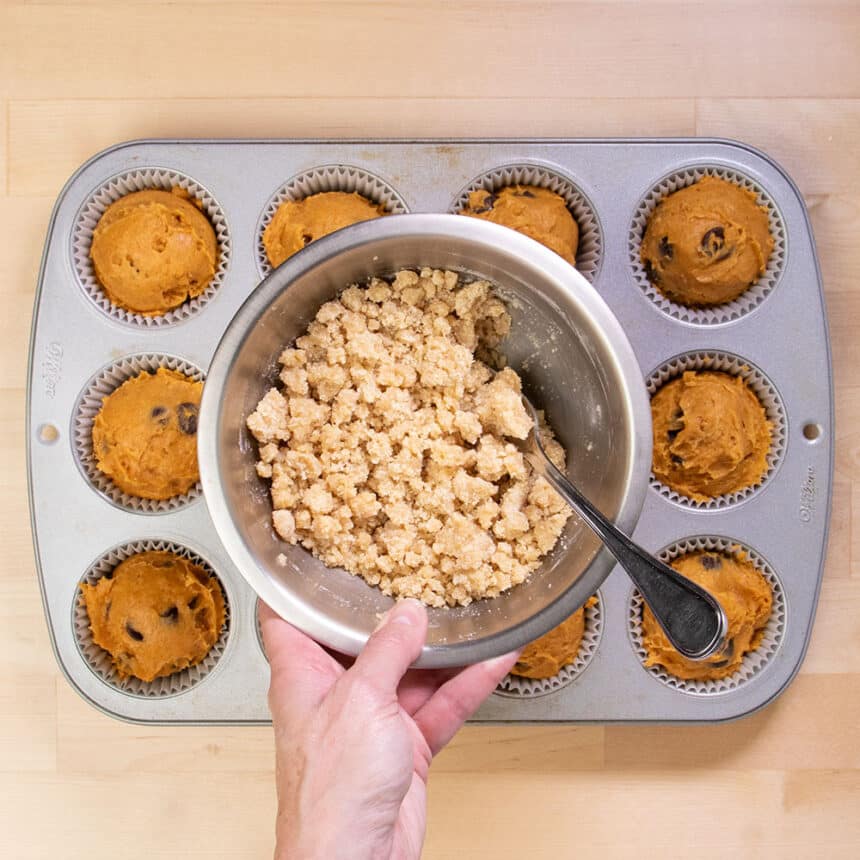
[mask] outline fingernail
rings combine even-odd
[[[394,607],[388,610],[382,617],[374,632],[376,632],[388,623],[413,626],[415,622],[414,612],[416,607],[423,609],[423,604],[416,600],[411,598],[407,598],[397,602]]]
[[[413,620],[412,613],[402,608],[398,607],[397,611],[393,613],[390,619],[391,623],[409,626],[413,626]]]
[[[394,618],[392,622],[412,626],[416,623],[415,611],[426,613],[425,605],[419,600],[412,598],[407,598],[400,601],[396,608],[401,609]]]

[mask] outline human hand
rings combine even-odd
[[[427,612],[418,601],[408,600],[395,604],[349,669],[321,647],[262,604],[260,615],[264,642],[271,669],[269,703],[275,732],[278,803],[276,860],[419,858],[423,842],[426,819],[426,784],[431,761],[513,666],[518,654],[511,654],[457,671],[408,670],[426,642]]]

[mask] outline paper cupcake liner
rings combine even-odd
[[[255,245],[258,269],[264,278],[273,271],[263,243],[263,233],[281,204],[287,201],[300,200],[318,193],[338,191],[358,194],[383,207],[389,214],[403,214],[409,211],[404,201],[394,188],[378,176],[354,166],[336,164],[320,166],[293,176],[270,197],[258,221]]]
[[[738,356],[723,351],[698,351],[681,355],[671,359],[652,372],[646,381],[647,392],[652,396],[666,383],[680,376],[686,371],[721,371],[741,378],[758,397],[764,408],[771,427],[771,447],[767,457],[767,471],[760,481],[749,487],[702,502],[681,494],[657,479],[652,472],[650,479],[651,486],[665,498],[678,505],[698,510],[718,510],[743,502],[760,492],[779,467],[785,452],[787,436],[787,417],[781,398],[776,388],[759,368]]]
[[[185,506],[200,496],[202,490],[199,482],[187,492],[164,500],[146,499],[131,495],[120,489],[111,478],[99,470],[93,449],[92,430],[95,418],[101,409],[103,399],[117,389],[126,381],[142,372],[153,372],[162,367],[182,373],[195,381],[204,380],[204,374],[200,369],[188,362],[173,356],[154,354],[143,354],[126,357],[102,369],[88,382],[79,397],[73,415],[71,433],[75,458],[80,470],[89,484],[106,499],[122,509],[141,514],[157,514],[171,512]]]
[[[771,615],[767,623],[762,640],[758,648],[746,654],[739,669],[733,674],[723,679],[702,681],[681,679],[670,674],[660,666],[644,667],[647,653],[643,643],[642,619],[644,604],[641,594],[634,589],[630,596],[627,621],[630,640],[637,655],[646,671],[666,686],[684,693],[700,696],[716,695],[736,690],[756,677],[768,666],[781,645],[787,622],[787,609],[784,591],[781,582],[769,564],[761,555],[744,543],[721,537],[700,536],[679,541],[662,550],[658,555],[661,560],[669,562],[682,555],[697,551],[710,551],[731,553],[739,549],[745,553],[749,560],[766,578],[772,590],[773,601]]]
[[[759,306],[777,285],[785,264],[787,249],[786,231],[782,217],[771,197],[758,183],[742,172],[717,165],[694,165],[674,172],[660,180],[637,205],[628,235],[628,251],[634,279],[646,295],[662,312],[679,321],[701,325],[716,325],[739,319]],[[755,193],[758,204],[766,207],[774,246],[764,273],[740,296],[732,301],[711,307],[693,308],[675,302],[667,298],[652,284],[640,259],[640,246],[650,217],[659,202],[665,197],[700,180],[705,176],[718,177]]]
[[[223,582],[208,562],[184,546],[166,541],[142,540],[127,543],[110,550],[93,563],[79,580],[72,608],[72,622],[74,637],[81,655],[93,673],[109,686],[126,695],[142,698],[165,698],[185,692],[203,681],[217,665],[227,645],[231,624],[231,608],[228,594]],[[122,679],[114,667],[110,654],[93,641],[89,617],[82,599],[81,583],[91,584],[108,575],[125,559],[144,551],[167,551],[183,557],[200,566],[216,579],[223,594],[225,603],[225,621],[218,639],[207,655],[200,663],[170,675],[148,682],[132,677]]]
[[[76,216],[71,239],[72,265],[84,293],[103,314],[120,323],[147,328],[158,328],[184,321],[199,312],[212,298],[222,283],[229,266],[232,246],[225,215],[221,207],[207,189],[185,174],[167,168],[147,168],[122,173],[110,178],[95,190],[84,203]],[[93,233],[99,220],[108,206],[127,194],[144,190],[170,190],[177,186],[188,192],[190,196],[200,202],[215,231],[219,254],[218,265],[214,276],[202,294],[161,315],[148,316],[118,307],[108,298],[96,276],[90,254]]]
[[[545,188],[559,195],[564,199],[578,226],[579,240],[576,255],[576,269],[592,283],[595,279],[602,260],[603,246],[602,231],[593,205],[584,193],[566,176],[549,168],[532,164],[522,163],[499,167],[478,176],[462,189],[449,207],[449,211],[458,215],[466,206],[470,192],[483,189],[492,193],[512,185],[529,185]]]
[[[585,628],[579,650],[573,662],[564,667],[554,676],[544,679],[531,679],[509,674],[501,681],[495,692],[499,695],[515,698],[534,698],[555,692],[571,683],[585,671],[598,649],[603,630],[602,599],[598,591],[596,605],[585,607]]]

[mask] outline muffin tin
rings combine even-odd
[[[828,530],[833,456],[833,399],[828,336],[816,251],[803,199],[786,173],[764,154],[737,142],[705,139],[655,140],[281,141],[142,141],[117,145],[95,156],[75,173],[58,198],[48,230],[33,318],[29,369],[27,438],[31,520],[46,618],[59,665],[72,685],[94,706],[119,719],[158,723],[254,723],[267,721],[268,666],[258,637],[255,596],[227,557],[197,490],[169,505],[140,505],[114,491],[90,469],[86,434],[94,397],[136,368],[162,364],[204,373],[230,319],[267,270],[259,238],[278,200],[316,190],[364,190],[394,211],[456,211],[471,189],[518,181],[556,187],[567,198],[583,229],[582,270],[624,326],[651,390],[688,365],[731,369],[754,382],[778,431],[768,474],[759,488],[704,505],[692,504],[652,481],[634,537],[647,548],[670,557],[681,547],[744,547],[778,590],[766,648],[750,659],[738,684],[684,685],[643,666],[637,651],[639,601],[622,571],[615,570],[600,588],[598,611],[591,616],[585,651],[569,673],[544,685],[503,684],[474,717],[477,722],[713,722],[736,718],[767,704],[789,684],[804,657],[815,613]],[[199,559],[220,578],[228,605],[229,623],[213,653],[189,678],[144,689],[116,683],[88,643],[77,601],[80,580],[102,574],[105,564],[141,546],[166,546]],[[767,273],[746,299],[713,313],[692,312],[665,302],[643,278],[637,250],[645,220],[661,194],[689,183],[706,173],[724,176],[753,190],[768,209],[777,249]],[[217,277],[203,295],[163,318],[140,317],[113,309],[93,286],[86,254],[95,219],[111,200],[139,187],[167,188],[177,183],[199,198],[216,227],[221,254]]]

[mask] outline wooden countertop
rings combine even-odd
[[[7,2],[0,4],[0,253],[0,525],[4,545],[0,582],[0,855],[12,858],[268,857],[275,809],[269,728],[138,728],[110,720],[86,705],[60,676],[49,646],[34,570],[27,514],[24,456],[24,381],[32,299],[49,213],[61,186],[78,164],[109,143],[142,136],[477,136],[714,135],[742,139],[765,149],[788,169],[806,197],[814,227],[827,291],[837,389],[837,454],[831,540],[818,618],[802,673],[778,702],[750,719],[718,727],[639,727],[467,728],[433,764],[427,858],[687,857],[829,858],[860,856],[860,380],[860,158],[860,8],[856,2],[503,2],[291,3]]]

